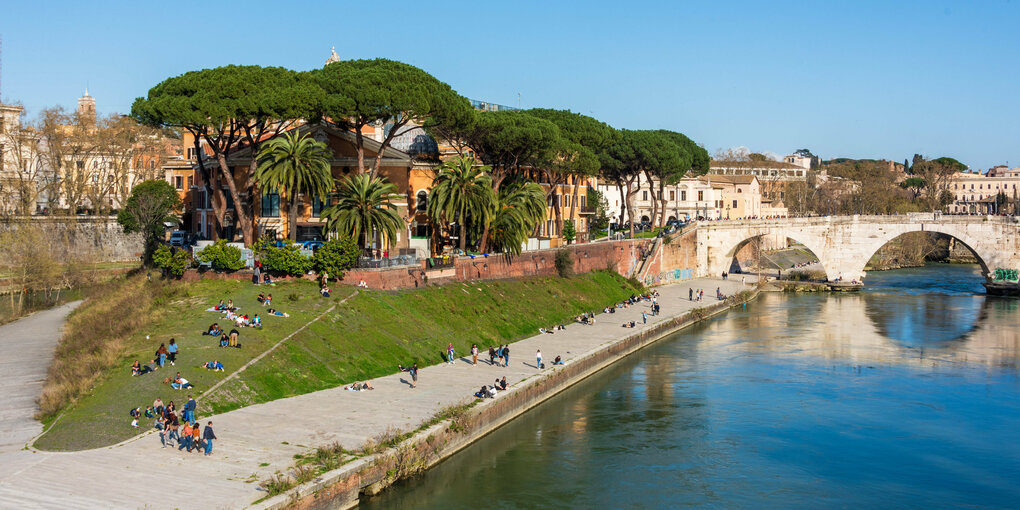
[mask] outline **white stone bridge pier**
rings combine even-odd
[[[989,285],[1019,288],[1017,275],[1020,265],[1020,223],[1017,218],[988,216],[952,216],[929,213],[916,213],[896,216],[833,216],[709,222],[700,222],[697,227],[697,252],[698,268],[700,276],[716,276],[731,269],[736,254],[743,246],[760,236],[784,236],[802,244],[817,256],[829,281],[864,281],[866,264],[879,248],[902,234],[920,231],[938,232],[952,237],[969,247],[976,255]]]

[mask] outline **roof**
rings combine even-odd
[[[767,160],[763,161],[748,161],[726,160],[710,160],[710,168],[760,168],[803,169],[803,167],[784,162]]]
[[[752,183],[758,178],[754,175],[731,175],[710,174],[699,177],[699,179],[703,182],[746,185]]]

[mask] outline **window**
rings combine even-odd
[[[193,176],[188,176],[187,179],[187,185],[189,189],[194,186],[193,181]]]
[[[737,208],[737,200],[732,200],[732,208]]]
[[[698,191],[698,200],[699,202],[704,200],[704,192],[702,191]]]
[[[742,193],[742,189],[741,188],[737,188],[737,193]]]
[[[642,194],[642,199],[643,201],[647,201],[648,199],[648,195],[647,191],[643,191]]]
[[[685,190],[681,191],[681,201],[687,201],[687,192],[688,191]]]
[[[154,170],[156,167],[156,161],[153,159],[151,159],[149,163],[150,170]]]
[[[427,191],[422,190],[417,193],[416,198],[416,210],[422,212],[427,211]]]
[[[180,190],[184,189],[183,188],[183,183],[184,181],[182,176],[176,176],[174,177],[175,185],[175,189]]]
[[[196,152],[194,147],[187,149],[187,157],[189,160],[193,160],[196,156]]]
[[[330,198],[327,197],[324,202],[319,196],[313,196],[311,217],[316,218],[320,217],[322,210],[330,206],[331,204]]]
[[[670,190],[669,198],[670,201],[675,201],[675,191]]]
[[[280,217],[280,197],[278,193],[267,193],[262,196],[261,207],[261,216],[266,217]]]
[[[586,203],[587,205],[586,195],[580,195],[579,198],[579,203],[581,207],[584,207]]]

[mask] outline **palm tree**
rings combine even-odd
[[[489,229],[489,234],[493,249],[502,252],[509,257],[519,255],[523,244],[539,224],[546,220],[546,202],[544,190],[539,184],[533,182],[505,184],[500,190],[497,207],[493,213]]]
[[[258,164],[255,180],[264,192],[269,191],[284,192],[288,203],[288,230],[290,240],[296,241],[297,233],[296,224],[297,220],[298,198],[300,194],[310,195],[322,197],[330,192],[334,185],[330,167],[332,152],[324,143],[316,141],[307,135],[299,135],[293,131],[281,137],[275,138],[264,144],[258,155]]]
[[[436,222],[444,221],[449,223],[455,220],[459,226],[460,248],[462,252],[466,249],[467,231],[466,222],[469,218],[481,225],[486,225],[495,206],[495,198],[492,188],[492,180],[488,173],[490,168],[486,166],[475,166],[476,161],[473,157],[458,156],[443,163],[434,181],[428,202],[428,214]]]
[[[404,221],[397,212],[397,207],[394,203],[402,197],[396,193],[397,187],[382,177],[373,177],[367,173],[353,176],[340,183],[337,202],[322,212],[322,216],[326,219],[325,231],[348,235],[357,240],[360,248],[365,249],[377,233],[383,234],[390,243],[395,243],[398,231],[403,229]]]

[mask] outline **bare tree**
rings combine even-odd
[[[14,129],[0,131],[0,183],[4,213],[26,215],[34,213],[41,197],[48,196],[53,182],[41,155],[41,137],[35,129],[18,123]]]

